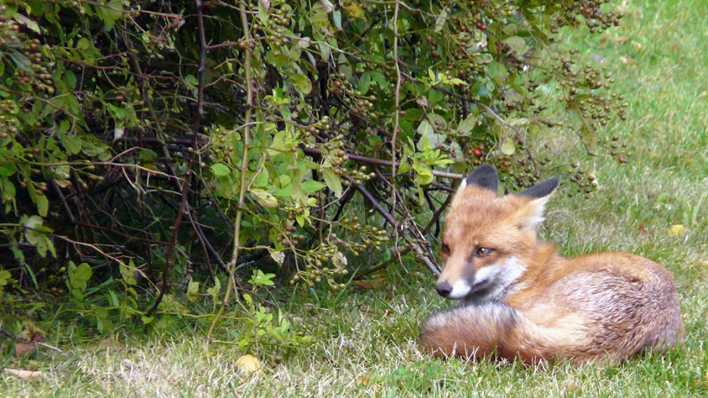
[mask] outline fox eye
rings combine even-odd
[[[447,255],[450,253],[450,246],[445,243],[443,243],[441,247],[441,250],[442,254]]]
[[[474,255],[477,257],[485,257],[491,255],[494,251],[494,249],[485,247],[479,247],[475,250]]]

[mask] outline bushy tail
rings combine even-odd
[[[530,364],[552,357],[552,352],[548,349],[558,343],[556,347],[563,346],[561,341],[554,341],[554,332],[547,333],[532,324],[515,310],[503,304],[465,305],[448,311],[436,313],[426,321],[420,339],[420,343],[423,350],[437,357],[461,357],[465,359],[472,359],[484,357],[498,357],[510,359],[519,359]]]

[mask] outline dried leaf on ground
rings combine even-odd
[[[19,358],[23,356],[29,355],[35,352],[37,348],[37,342],[15,342],[15,357]]]
[[[8,374],[19,378],[23,380],[35,380],[40,378],[44,375],[39,371],[35,371],[20,369],[4,368],[4,372]]]

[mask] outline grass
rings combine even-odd
[[[283,310],[297,329],[314,337],[314,342],[286,353],[264,344],[251,353],[262,359],[265,369],[249,377],[236,370],[236,360],[243,354],[235,344],[214,344],[208,349],[204,346],[205,330],[199,326],[146,337],[112,337],[102,341],[63,346],[63,353],[42,350],[31,359],[0,358],[0,367],[37,367],[46,374],[42,381],[26,382],[0,373],[0,390],[6,396],[416,396],[479,396],[488,397],[541,396],[707,396],[708,382],[706,316],[708,308],[708,230],[704,212],[708,203],[708,133],[708,98],[707,3],[700,0],[679,0],[663,2],[630,2],[623,25],[594,39],[580,34],[568,40],[586,56],[596,53],[608,59],[622,60],[609,66],[629,104],[627,120],[613,125],[610,132],[628,145],[626,165],[584,156],[569,142],[556,143],[557,156],[579,156],[594,167],[601,188],[587,200],[558,196],[551,202],[544,234],[547,239],[556,242],[565,256],[605,250],[631,251],[663,263],[674,273],[679,289],[687,335],[685,344],[663,355],[649,354],[615,367],[555,365],[547,368],[528,368],[490,363],[468,364],[458,360],[440,361],[425,357],[414,346],[420,323],[430,312],[447,304],[435,296],[430,278],[423,270],[406,274],[390,268],[381,288],[359,291],[352,287],[345,295],[298,289]],[[669,236],[669,228],[677,223],[687,228],[683,236]],[[221,337],[228,342],[232,333],[226,330]]]

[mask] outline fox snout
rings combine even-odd
[[[449,295],[452,291],[452,286],[447,282],[439,282],[436,286],[436,290],[440,296],[444,297],[448,297]]]
[[[457,280],[453,283],[451,283],[446,280],[441,278],[437,281],[436,290],[440,296],[453,299],[459,299],[463,298],[469,294],[471,290],[473,284],[473,280],[468,281],[467,278],[461,278]]]
[[[437,280],[436,291],[443,297],[454,299],[461,299],[466,297],[472,290],[477,278],[477,270],[470,260],[463,253],[467,250],[462,249],[448,255],[446,259],[446,264]]]

